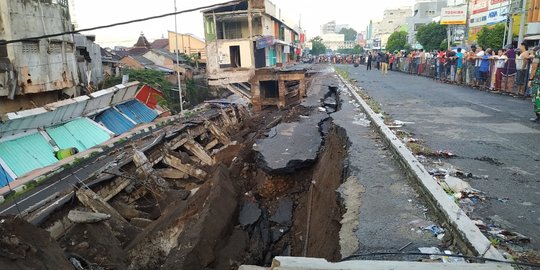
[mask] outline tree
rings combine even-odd
[[[505,34],[505,24],[498,24],[492,27],[484,26],[479,32],[477,38],[478,45],[482,46],[484,48],[490,48],[495,49],[502,48],[504,40]]]
[[[386,46],[386,50],[390,52],[396,51],[409,48],[407,41],[408,37],[408,33],[405,31],[397,31],[392,33],[388,39]]]
[[[352,28],[342,28],[339,33],[340,34],[344,34],[345,36],[345,41],[355,41],[357,36],[357,31]]]
[[[417,31],[416,36],[417,41],[421,44],[426,51],[430,51],[433,50],[438,49],[441,43],[447,36],[447,26],[435,23],[431,23],[419,27]]]
[[[325,54],[327,49],[325,45],[322,43],[323,39],[317,36],[311,40],[312,44],[311,54],[314,55],[316,55]]]

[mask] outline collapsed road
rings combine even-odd
[[[467,254],[471,252],[454,245],[454,235],[445,232],[445,223],[424,200],[414,183],[402,172],[384,143],[331,69],[318,68],[318,72],[308,79],[308,96],[301,104],[278,110],[268,108],[257,114],[240,105],[211,111],[184,122],[177,122],[141,138],[135,138],[124,146],[106,153],[111,162],[85,176],[77,174],[78,184],[70,186],[53,200],[15,217],[4,217],[0,224],[1,237],[0,269],[68,269],[73,266],[77,269],[235,269],[242,265],[269,266],[275,256],[317,257],[335,261],[356,253],[391,252],[414,252],[420,250],[435,250]],[[393,256],[397,260],[423,260],[422,255]]]

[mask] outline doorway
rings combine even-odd
[[[230,57],[231,67],[236,68],[241,67],[240,47],[241,46],[230,46]]]

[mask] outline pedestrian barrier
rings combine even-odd
[[[480,72],[479,65],[481,59],[475,59],[474,62],[470,61],[465,61],[460,69],[458,68],[456,58],[442,60],[433,57],[424,59],[407,57],[394,57],[391,61],[390,70],[413,75],[428,77],[441,82],[460,85],[519,96],[530,96],[530,87],[529,82],[531,71],[534,65],[539,65],[531,60],[525,60],[524,68],[516,69],[516,58],[506,60],[503,66],[500,62],[497,66],[498,59],[494,58],[488,59],[489,65],[487,72]],[[376,62],[373,63],[374,69],[378,66]],[[361,62],[365,64],[365,60]]]

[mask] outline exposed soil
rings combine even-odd
[[[147,160],[133,162],[115,171],[122,176],[88,190],[84,187],[76,192],[79,199],[55,213],[38,229],[20,220],[8,220],[0,225],[1,240],[0,269],[36,269],[42,268],[66,269],[73,268],[67,258],[87,269],[235,269],[244,264],[268,266],[274,256],[284,255],[321,257],[334,261],[341,259],[339,242],[340,222],[343,212],[337,189],[343,182],[348,143],[345,132],[328,121],[319,123],[319,130],[324,136],[317,160],[310,166],[295,169],[294,173],[268,174],[256,166],[254,146],[255,140],[266,137],[271,128],[282,122],[293,122],[317,112],[317,108],[295,106],[282,110],[267,110],[255,115],[242,114],[238,107],[227,113],[223,111],[218,119],[209,124],[207,118],[189,123],[189,128],[146,152]],[[112,216],[109,220],[86,224],[72,224],[65,216],[73,209],[91,212],[102,212]],[[55,232],[58,241],[52,240],[44,229]],[[218,127],[222,135],[210,130],[212,125]],[[88,201],[81,199],[84,193],[92,198]],[[105,200],[104,196],[115,190],[119,190]],[[339,104],[338,98],[334,92],[331,97]],[[205,159],[208,154],[215,164]],[[121,185],[127,179],[129,184]]]

